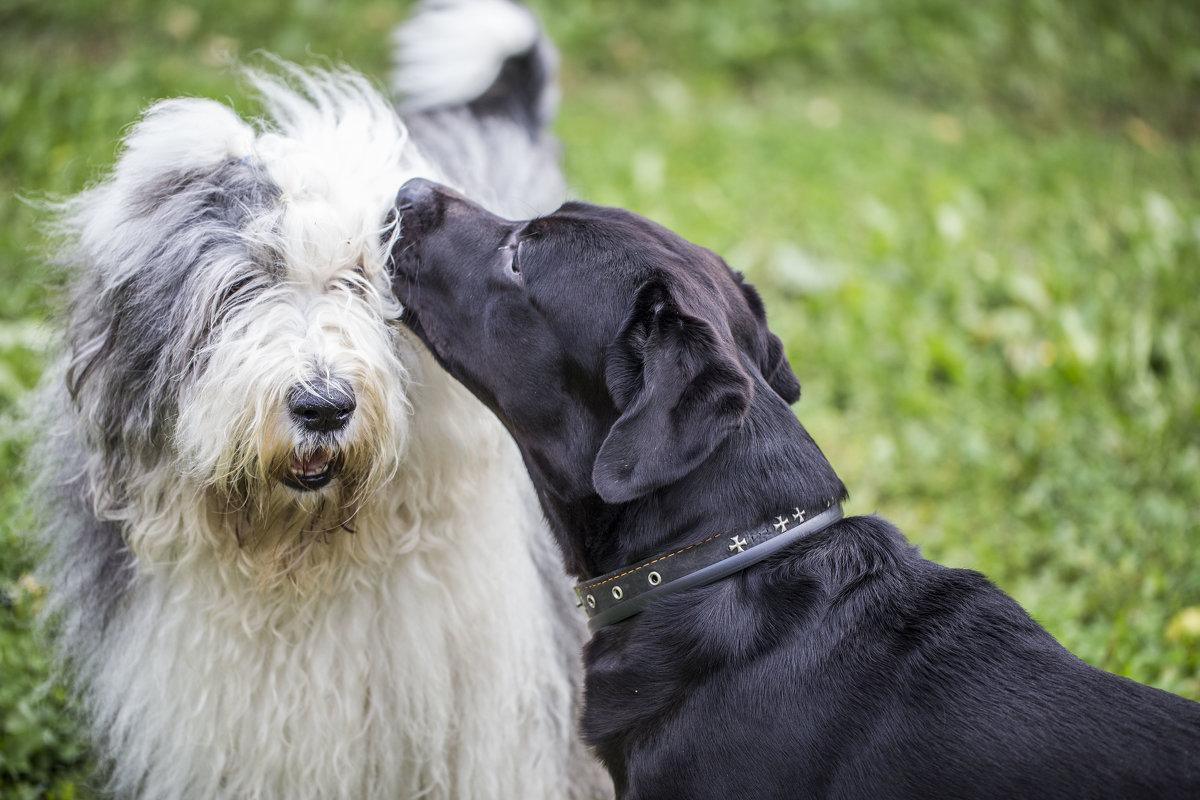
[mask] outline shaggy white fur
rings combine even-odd
[[[598,796],[605,784],[575,733],[578,656],[583,636],[560,565],[515,447],[494,417],[440,369],[398,321],[383,262],[396,226],[387,219],[397,187],[414,175],[452,181],[454,176],[425,158],[390,105],[361,76],[280,66],[283,77],[254,76],[267,116],[251,125],[220,103],[197,99],[162,101],[135,126],[110,177],[62,205],[59,230],[76,273],[63,359],[50,373],[39,396],[49,433],[39,455],[57,633],[119,795],[149,798],[546,798]],[[345,428],[315,432],[297,424],[289,393],[334,382],[351,390],[356,405]],[[544,196],[510,197],[520,214],[557,205],[562,183],[555,170]],[[295,481],[323,467],[325,484],[305,491]],[[494,159],[520,159],[511,131]],[[459,5],[510,5],[504,0],[466,0]],[[491,184],[478,190],[496,200],[505,190]],[[530,46],[537,26],[510,42]],[[530,154],[530,170],[546,168]]]

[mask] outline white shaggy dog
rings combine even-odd
[[[411,97],[404,119],[359,75],[277,66],[280,77],[254,76],[267,116],[253,125],[213,100],[161,101],[131,131],[111,175],[58,208],[63,261],[73,272],[62,359],[49,372],[37,401],[47,434],[36,456],[55,630],[117,796],[148,798],[583,798],[604,792],[599,770],[576,737],[577,660],[583,634],[517,451],[496,420],[439,368],[402,327],[383,264],[397,224],[386,217],[398,187],[415,174],[447,180],[505,215],[527,215],[554,209],[564,193],[555,144],[544,131],[552,107],[552,53],[528,11],[505,0],[453,0],[428,6],[397,36],[403,61],[396,78]]]

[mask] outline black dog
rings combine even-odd
[[[441,186],[414,180],[397,197],[403,235],[393,254],[394,285],[410,324],[446,368],[494,410],[518,442],[580,592],[596,633],[587,648],[585,733],[610,770],[623,798],[869,798],[1200,797],[1200,705],[1098,670],[1075,658],[983,575],[926,562],[895,528],[877,516],[839,519],[844,486],[789,408],[800,390],[756,293],[717,256],[632,213],[575,203],[531,222],[502,221]]]

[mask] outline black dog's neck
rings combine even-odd
[[[625,504],[609,505],[596,496],[565,503],[542,491],[543,503],[566,555],[568,569],[578,578],[589,579],[663,551],[692,544],[717,533],[753,528],[796,506],[816,513],[847,498],[844,485],[789,406],[762,383],[745,421],[702,464],[683,479]]]

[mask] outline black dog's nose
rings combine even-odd
[[[299,425],[310,432],[324,433],[339,430],[347,425],[356,407],[355,397],[352,389],[345,381],[331,380],[327,382],[316,382],[297,385],[288,394],[288,407],[291,414]]]
[[[423,232],[437,227],[441,212],[442,205],[438,200],[439,185],[423,178],[415,178],[406,182],[398,191],[395,202],[395,211],[399,216],[400,245],[407,247]]]
[[[413,178],[408,181],[400,188],[395,201],[396,208],[402,215],[407,210],[415,208],[427,203],[433,198],[438,185],[423,178]]]

